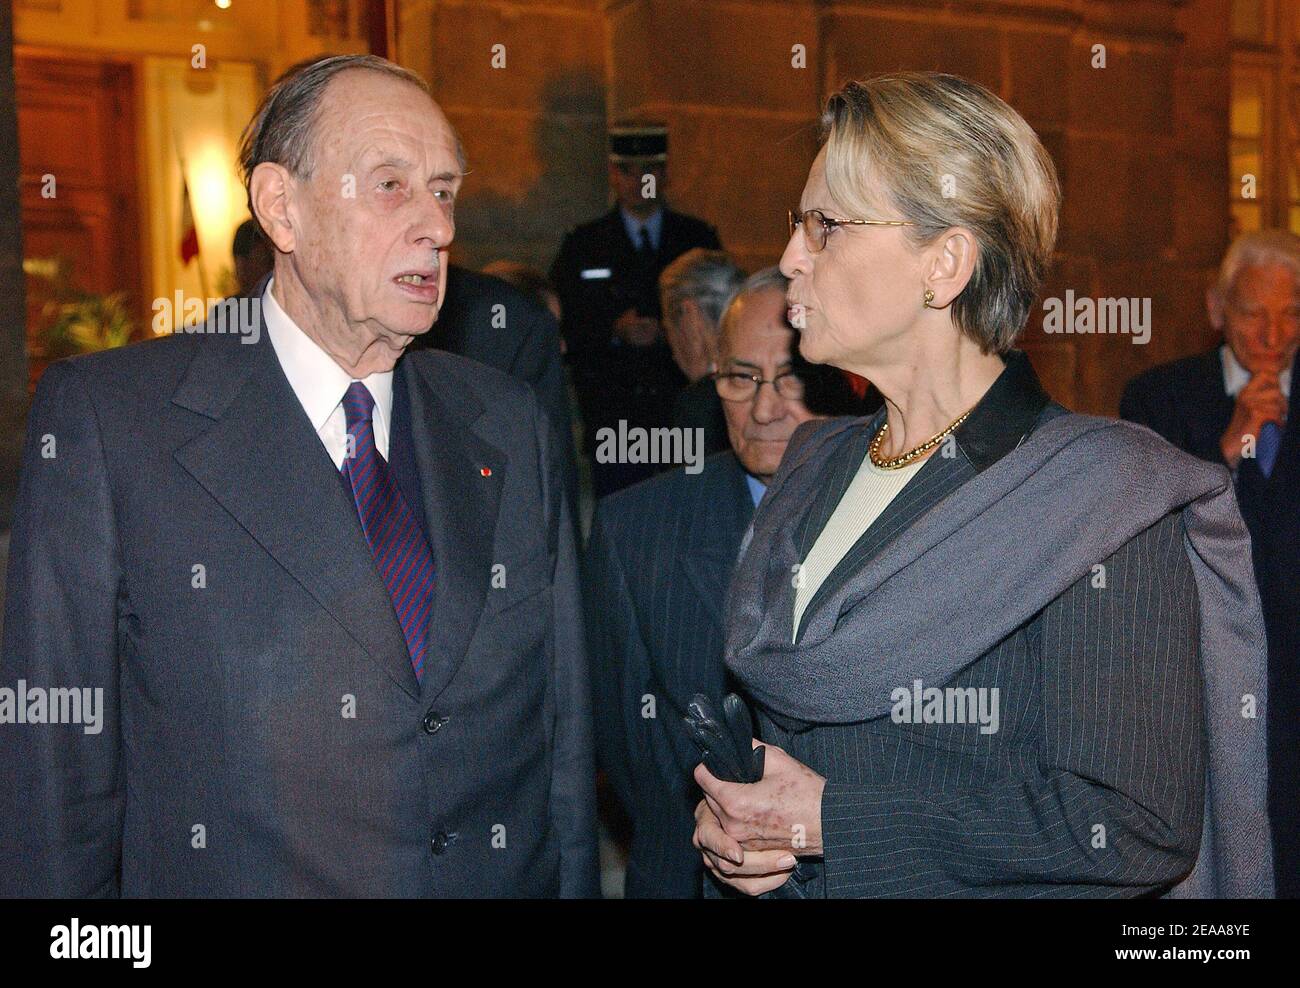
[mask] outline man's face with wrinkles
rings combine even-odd
[[[343,71],[328,84],[316,116],[309,175],[301,179],[294,200],[295,228],[293,263],[299,278],[326,320],[353,337],[339,344],[394,361],[413,338],[431,328],[441,304],[446,280],[445,252],[454,235],[453,206],[462,171],[455,132],[442,112],[426,93],[406,81],[371,71]]]

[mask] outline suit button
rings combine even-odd
[[[430,735],[436,734],[449,719],[448,717],[438,714],[436,710],[430,709],[425,715],[422,721],[422,725],[425,732]]]
[[[435,834],[431,840],[431,850],[436,855],[443,855],[455,836],[444,832],[440,831]]]

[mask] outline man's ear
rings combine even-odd
[[[253,169],[250,184],[250,198],[255,216],[267,236],[281,253],[292,253],[295,247],[296,233],[291,207],[296,184],[292,174],[282,165],[271,162],[262,162]]]
[[[697,330],[700,324],[699,320],[704,319],[703,314],[696,300],[692,298],[685,298],[680,301],[680,316],[677,321],[680,326],[689,324],[692,330]]]
[[[931,256],[925,286],[934,291],[936,297],[929,305],[933,308],[945,308],[962,292],[972,276],[978,257],[978,244],[974,234],[965,227],[953,227],[946,231],[931,247]]]
[[[681,316],[678,321],[679,326],[686,327],[688,333],[694,342],[706,356],[710,374],[716,369],[718,342],[716,329],[710,333],[711,321],[701,308],[695,299],[687,298],[681,301]]]

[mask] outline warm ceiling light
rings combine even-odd
[[[216,6],[220,9],[224,10],[230,8],[231,4],[231,0],[214,0]]]

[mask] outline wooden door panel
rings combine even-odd
[[[138,322],[149,309],[143,297],[139,248],[134,113],[134,71],[130,64],[18,51],[15,59],[20,165],[20,185],[25,261],[29,261],[27,337],[32,386],[45,366],[41,337],[49,321],[45,313],[52,289],[47,279],[31,269],[47,270],[51,261],[65,260],[76,288],[97,293],[128,292]]]

